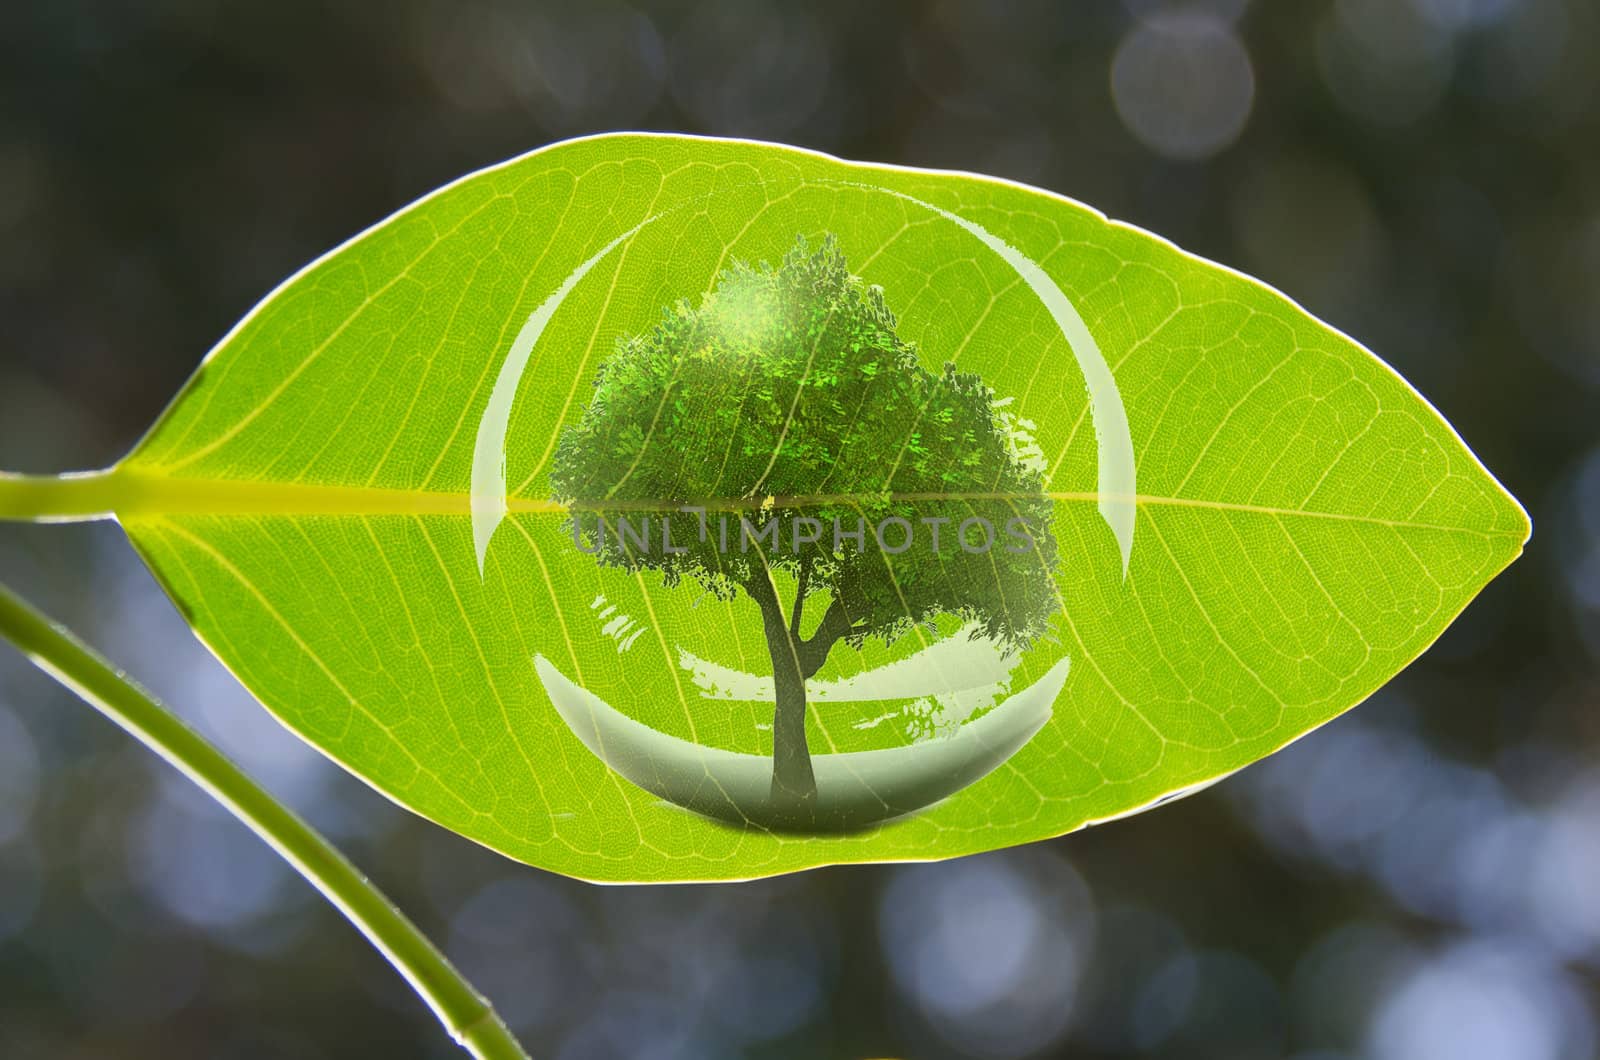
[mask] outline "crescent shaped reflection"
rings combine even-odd
[[[482,578],[489,542],[508,511],[505,446],[512,406],[533,351],[547,324],[577,285],[604,257],[664,214],[653,214],[614,238],[567,275],[560,286],[533,311],[516,336],[500,368],[478,426],[471,469],[470,514],[478,572]]]
[[[1001,258],[1033,292],[1053,318],[1083,374],[1090,405],[1090,417],[1097,436],[1099,511],[1119,546],[1124,580],[1128,573],[1136,521],[1136,464],[1126,409],[1113,374],[1081,315],[1067,295],[1039,264],[979,224],[953,212],[900,191],[875,185],[841,182],[889,195],[932,212],[968,232]]]
[[[1028,743],[1051,717],[1053,705],[1068,675],[1069,659],[1060,660],[1038,680],[947,737],[901,747],[812,756],[817,792],[815,805],[803,813],[776,805],[771,798],[772,757],[710,748],[663,733],[626,716],[568,678],[542,654],[534,657],[535,669],[554,706],[575,736],[604,764],[635,785],[681,807],[740,826],[809,834],[854,831],[920,810],[963,789],[992,772]]]

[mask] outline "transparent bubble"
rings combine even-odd
[[[1136,23],[1120,44],[1112,62],[1111,81],[1114,103],[1125,126],[1143,144],[1162,156],[1182,160],[1196,160],[1212,156],[1233,142],[1243,130],[1251,111],[1255,88],[1253,67],[1243,44],[1228,24],[1210,13],[1182,12],[1166,14]]]

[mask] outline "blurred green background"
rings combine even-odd
[[[31,1],[0,6],[0,466],[34,473],[103,466],[124,453],[217,338],[279,280],[322,251],[452,177],[568,135],[628,127],[781,139],[859,159],[990,172],[1060,191],[1266,280],[1376,350],[1432,400],[1535,517],[1535,542],[1425,657],[1356,711],[1209,791],[1147,815],[1048,843],[935,866],[838,868],[745,885],[601,888],[520,867],[407,815],[279,729],[192,638],[114,526],[0,527],[0,574],[130,669],[342,845],[480,983],[537,1057],[1142,1057],[1325,1060],[1584,1060],[1600,1034],[1600,219],[1600,10],[1588,0],[1095,0],[1018,3],[464,3],[451,0],[89,3]],[[442,1058],[456,1054],[422,1006],[347,924],[244,829],[11,651],[0,649],[0,1058]]]

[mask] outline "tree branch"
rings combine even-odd
[[[833,646],[846,636],[865,628],[865,623],[852,623],[841,601],[836,597],[830,604],[817,628],[809,639],[799,642],[800,658],[803,674],[808,678],[812,676],[821,668]]]
[[[812,555],[808,553],[802,558],[797,587],[791,612],[790,631],[793,638],[799,641],[802,616],[812,565]]]
[[[749,578],[741,583],[746,591],[762,610],[764,616],[770,617],[775,610],[781,625],[781,609],[771,580],[770,571],[763,562],[760,568],[752,569]]]

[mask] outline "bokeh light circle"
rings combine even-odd
[[[1111,82],[1114,105],[1125,127],[1144,145],[1164,157],[1187,161],[1211,157],[1237,139],[1249,118],[1255,94],[1255,77],[1249,54],[1231,26],[1211,13],[1173,12],[1136,23],[1119,46],[1112,61]]]
[[[1467,942],[1448,949],[1423,964],[1380,1005],[1372,1025],[1368,1054],[1378,1060],[1499,1060],[1508,1056],[1524,1060],[1562,1060],[1593,1055],[1595,1033],[1593,1017],[1564,973],[1522,952],[1488,942]]]
[[[1058,857],[1007,852],[936,865],[909,866],[898,870],[881,898],[879,926],[892,979],[901,994],[945,1041],[964,1051],[980,1050],[990,1057],[1027,1056],[1060,1037],[1071,1019],[1082,973],[1092,950],[1095,918],[1089,890],[1075,871]]]

